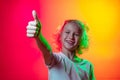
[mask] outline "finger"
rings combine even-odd
[[[30,30],[36,30],[38,28],[35,26],[29,26],[29,24],[26,28]]]
[[[34,34],[27,34],[27,37],[34,37]]]
[[[35,10],[33,10],[32,13],[33,17],[35,21],[39,21],[37,14]]]
[[[34,30],[27,30],[27,33],[30,34],[35,34],[37,32]]]
[[[37,24],[37,22],[35,21],[30,21],[29,20],[28,25],[32,26],[36,26]]]

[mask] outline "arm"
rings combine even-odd
[[[47,41],[43,36],[40,30],[41,30],[41,25],[39,20],[35,11],[33,10],[32,14],[34,19],[34,21],[30,21],[28,24],[27,29],[27,37],[31,37],[36,39],[37,44],[40,50],[42,51],[44,59],[46,64],[49,65],[51,62],[52,55],[52,51],[51,47]]]
[[[47,41],[42,34],[41,32],[38,37],[35,38],[38,46],[41,51],[42,51],[43,55],[46,65],[52,64],[51,63],[51,59],[53,55],[52,56],[52,51],[51,47]]]

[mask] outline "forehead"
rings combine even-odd
[[[70,31],[81,32],[81,30],[80,25],[79,25],[75,23],[69,23],[65,24],[65,25],[63,29],[63,31],[70,30]]]

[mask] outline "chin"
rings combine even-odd
[[[74,51],[76,48],[73,46],[66,46],[65,48],[70,51]]]
[[[77,46],[75,44],[73,45],[69,45],[68,43],[64,43],[63,46],[64,48],[70,51],[74,51],[75,50]]]

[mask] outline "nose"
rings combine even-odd
[[[74,34],[72,33],[70,34],[69,35],[69,39],[73,40],[74,38]]]

